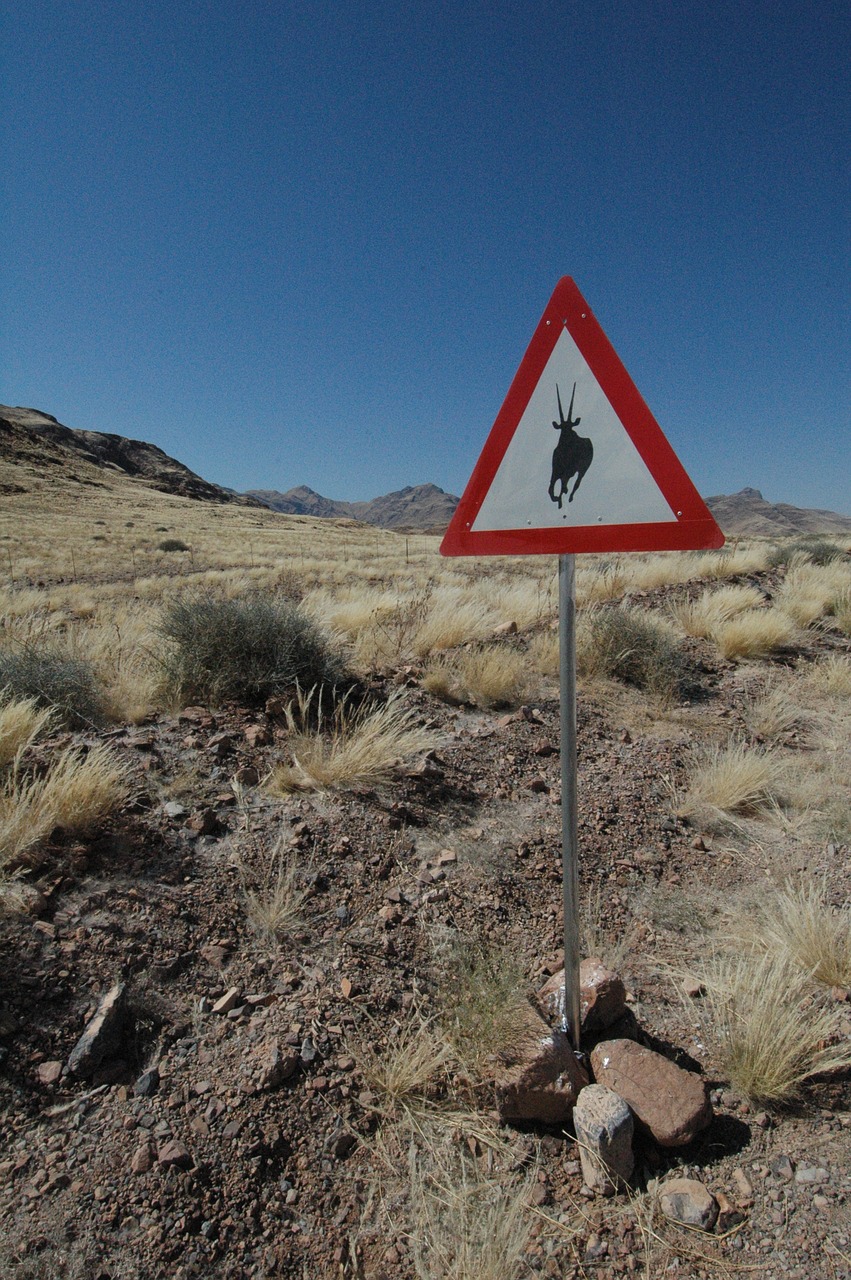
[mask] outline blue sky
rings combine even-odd
[[[19,0],[2,39],[3,317],[0,338],[0,402],[38,407],[71,426],[148,439],[216,483],[283,490],[303,482],[330,497],[358,500],[427,480],[460,494],[557,279],[573,275],[698,488],[707,495],[754,485],[772,500],[851,512],[849,452],[849,121],[851,45],[845,0],[717,0],[717,4],[610,0],[416,1],[139,0]]]

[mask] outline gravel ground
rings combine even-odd
[[[86,845],[57,842],[48,850],[30,914],[0,919],[4,979],[0,1009],[0,1217],[3,1275],[54,1277],[412,1277],[412,1242],[371,1212],[377,1098],[362,1074],[364,1040],[379,1050],[415,1003],[429,1011],[437,994],[431,936],[442,926],[486,938],[512,952],[535,985],[560,966],[562,931],[557,700],[552,695],[510,714],[450,708],[423,693],[403,673],[407,699],[440,736],[436,750],[382,789],[272,800],[254,782],[285,749],[285,725],[273,714],[195,709],[103,735],[133,772],[134,800],[105,833]],[[689,704],[654,718],[634,694],[583,694],[579,715],[581,885],[596,949],[615,956],[642,1032],[657,1048],[706,1075],[715,1108],[714,1123],[689,1147],[674,1151],[639,1145],[635,1191],[604,1201],[586,1194],[571,1133],[530,1129],[515,1136],[521,1150],[540,1158],[534,1234],[523,1264],[529,1274],[570,1277],[749,1275],[786,1280],[851,1277],[851,1086],[847,1077],[815,1082],[794,1110],[757,1111],[724,1085],[701,1027],[699,1001],[681,1000],[664,965],[700,958],[702,929],[724,901],[759,881],[767,841],[786,842],[789,864],[826,872],[847,896],[846,849],[762,831],[760,841],[709,838],[672,815],[693,744],[739,718],[753,672],[719,663],[694,644],[695,685]],[[278,840],[303,868],[304,922],[279,942],[264,941],[246,918],[245,887],[261,883]],[[652,1187],[671,1170],[697,1177],[728,1204],[714,1235],[674,1229],[652,1211]],[[120,980],[127,987],[119,1037],[93,1075],[81,1079],[61,1070],[102,995]]]

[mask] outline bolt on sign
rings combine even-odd
[[[563,1022],[576,1052],[580,1047],[576,746],[575,613],[575,553],[709,549],[722,546],[725,539],[573,280],[565,276],[558,283],[530,343],[440,546],[442,555],[555,554],[559,556],[561,769],[565,974]]]

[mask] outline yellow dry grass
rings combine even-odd
[[[20,861],[46,839],[54,828],[62,828],[67,834],[84,835],[97,828],[126,798],[128,786],[126,771],[106,746],[98,745],[85,754],[69,747],[57,755],[44,777],[26,776],[18,766],[9,770],[0,788],[0,865],[5,867]]]
[[[712,638],[725,658],[734,659],[767,657],[779,651],[793,647],[798,639],[798,628],[794,620],[787,614],[775,608],[744,611],[718,626],[712,633]]]
[[[704,821],[721,818],[725,815],[750,816],[765,814],[778,806],[783,793],[785,772],[782,759],[777,753],[735,743],[727,746],[713,748],[701,758],[692,773],[687,790],[676,808],[680,816]]]
[[[812,1005],[810,976],[792,963],[785,949],[758,954],[722,955],[700,973],[706,989],[705,1008],[711,1020],[711,1034],[717,1042],[723,1070],[735,1089],[756,1103],[781,1104],[796,1098],[805,1082],[814,1076],[851,1067],[851,1044],[841,1036],[841,1021],[834,1005]]]
[[[470,701],[483,708],[494,708],[510,705],[524,699],[529,687],[528,663],[524,655],[503,645],[481,645],[448,657],[442,655],[431,661],[422,678],[423,687],[450,702]]]
[[[836,608],[836,602],[851,594],[851,567],[846,561],[838,560],[822,565],[817,565],[797,555],[792,559],[784,581],[775,595],[775,605],[802,627],[807,627],[827,616]]]
[[[288,710],[290,736],[287,743],[293,763],[277,765],[266,784],[270,794],[284,796],[302,790],[347,789],[380,784],[389,780],[401,761],[433,749],[438,745],[439,737],[421,723],[414,709],[404,706],[399,694],[382,704],[368,703],[354,709],[345,699],[336,705],[328,728],[307,729],[314,706],[321,714],[321,700],[311,694],[303,697],[299,706]]]
[[[4,691],[0,690],[0,770],[7,768],[15,759],[19,752],[32,743],[47,726],[52,717],[51,709],[40,709],[32,699],[17,700],[4,698]]]
[[[670,609],[674,619],[689,636],[709,637],[726,622],[747,610],[752,610],[763,601],[762,594],[754,587],[728,586],[712,591],[703,592],[697,599],[677,602]]]
[[[253,929],[262,939],[275,942],[301,928],[305,922],[304,904],[309,895],[309,889],[300,882],[300,870],[295,855],[284,847],[283,841],[279,841],[269,856],[267,864],[258,875],[253,875],[241,858],[236,863],[241,882],[246,914]]]

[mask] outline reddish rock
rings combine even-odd
[[[63,1066],[62,1061],[53,1061],[41,1063],[36,1069],[36,1076],[40,1084],[47,1086],[51,1086],[57,1083],[61,1077]]]
[[[136,1149],[131,1160],[131,1171],[137,1174],[146,1173],[153,1167],[157,1155],[155,1146],[150,1139],[144,1139]]]
[[[500,1057],[499,1066],[495,1073],[496,1100],[502,1122],[534,1120],[550,1124],[560,1124],[569,1121],[580,1089],[588,1083],[588,1077],[578,1063],[567,1035],[559,1029],[551,1029],[532,1006],[528,1005],[518,1015],[515,1026]]]
[[[238,987],[232,987],[213,1004],[211,1012],[218,1015],[226,1015],[237,1005],[240,993]]]
[[[216,832],[218,823],[216,813],[212,809],[206,808],[193,813],[186,822],[187,828],[201,835],[210,835]]]
[[[254,748],[269,745],[273,740],[272,734],[267,726],[255,724],[246,725],[243,732],[248,745]]]
[[[193,1161],[188,1149],[178,1140],[172,1139],[161,1146],[158,1153],[158,1163],[164,1167],[176,1167],[184,1169],[191,1168]]]
[[[619,1094],[631,1108],[640,1126],[651,1133],[660,1146],[672,1147],[685,1146],[711,1122],[713,1112],[703,1080],[695,1074],[684,1070],[663,1056],[628,1039],[602,1040],[591,1053],[591,1064],[595,1080]]]
[[[299,1062],[299,1053],[293,1049],[282,1049],[277,1039],[273,1039],[265,1043],[259,1055],[259,1060],[254,1074],[258,1088],[262,1090],[275,1089],[294,1074]]]
[[[610,970],[598,958],[587,958],[580,963],[580,1017],[583,1031],[606,1029],[624,1013],[626,1006],[624,984],[617,974]],[[536,998],[547,1016],[558,1021],[564,1016],[564,968],[551,976],[539,991]]]

